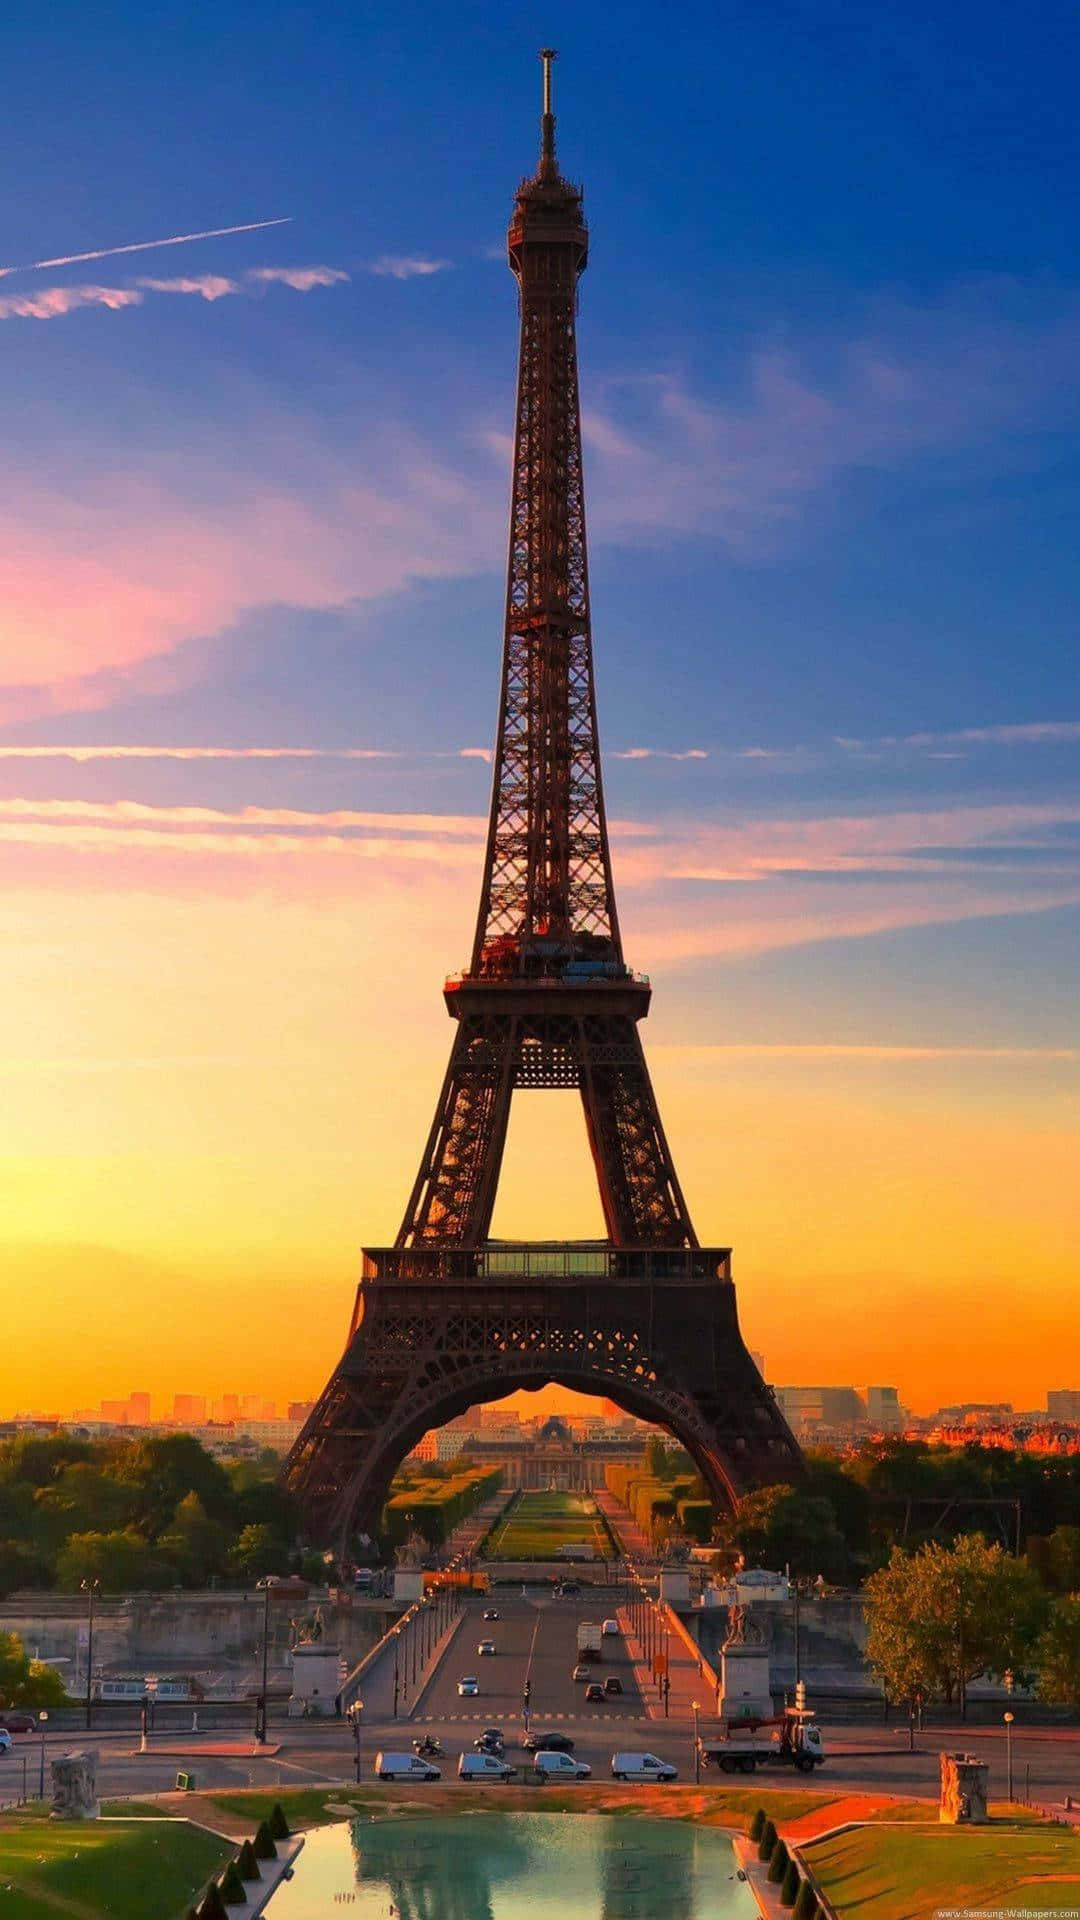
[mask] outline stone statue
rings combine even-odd
[[[724,1643],[724,1647],[759,1647],[765,1644],[765,1637],[760,1627],[752,1618],[749,1607],[744,1604],[734,1604],[729,1609],[727,1635]]]
[[[395,1549],[395,1565],[402,1569],[416,1569],[421,1567],[426,1548],[425,1543],[421,1535],[413,1530],[404,1543]]]
[[[96,1751],[71,1752],[52,1760],[50,1769],[53,1793],[50,1817],[56,1819],[85,1820],[98,1818],[100,1810],[96,1794],[96,1768],[98,1755]]]

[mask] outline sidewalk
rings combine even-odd
[[[661,1609],[668,1618],[669,1632],[667,1636],[670,1686],[667,1715],[657,1681],[648,1668],[644,1651],[633,1629],[631,1612],[619,1606],[617,1616],[627,1653],[650,1720],[677,1720],[687,1723],[693,1719],[692,1703],[697,1702],[701,1721],[705,1722],[715,1717],[714,1687],[701,1659],[691,1652],[688,1640],[670,1608]]]

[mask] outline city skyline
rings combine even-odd
[[[361,54],[343,26],[328,34],[339,72],[316,128],[289,109],[295,153],[260,99],[232,100],[226,139],[206,63],[242,41],[242,6],[177,42],[175,78],[207,118],[207,140],[193,157],[147,40],[71,42],[56,54],[75,107],[64,153],[4,213],[2,283],[12,450],[0,508],[18,534],[0,676],[0,922],[6,933],[3,1265],[16,1279],[8,1378],[25,1403],[96,1398],[120,1372],[152,1391],[177,1368],[219,1390],[200,1355],[215,1321],[275,1401],[316,1392],[342,1349],[360,1247],[393,1238],[446,1051],[440,976],[465,958],[479,877],[497,661],[514,333],[513,296],[496,244],[513,181],[533,164],[532,24],[429,26],[410,7]],[[1067,104],[1059,69],[1033,47],[991,69],[1026,133],[1006,177],[979,164],[1003,127],[990,92],[956,90],[964,143],[925,148],[916,108],[955,80],[961,55],[930,31],[895,42],[880,21],[845,58],[746,16],[737,37],[689,14],[641,70],[629,13],[624,45],[561,6],[560,155],[584,185],[594,240],[580,327],[601,728],[627,957],[657,982],[646,1042],[660,1103],[701,1238],[733,1247],[743,1329],[779,1378],[894,1379],[906,1403],[1036,1398],[1075,1326],[1077,820],[1074,518],[1080,484],[1075,267],[1065,219],[1047,217]],[[601,1231],[576,1096],[545,1096],[514,1111],[495,1233],[544,1238]],[[266,28],[263,76],[312,96],[297,15]],[[869,115],[877,135],[856,178],[844,143]],[[465,100],[476,164],[456,166]]]

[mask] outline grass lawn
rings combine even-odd
[[[598,1558],[611,1557],[614,1551],[609,1534],[591,1496],[566,1492],[524,1491],[513,1503],[506,1518],[496,1525],[485,1549],[487,1559],[502,1561],[555,1559],[560,1548],[582,1544],[592,1547]]]
[[[187,1823],[151,1823],[142,1818],[127,1824],[93,1822],[57,1823],[36,1817],[7,1818],[0,1827],[0,1912],[9,1920],[103,1920],[103,1915],[125,1920],[179,1920],[209,1878],[222,1868],[233,1849],[217,1836]]]
[[[900,1832],[868,1825],[806,1847],[804,1859],[843,1920],[926,1920],[939,1906],[960,1907],[976,1915],[986,1909],[1006,1905],[1038,1913],[1080,1909],[1080,1835],[1073,1829],[1011,1824],[1005,1827],[919,1829],[908,1823]]]
[[[831,1802],[829,1797],[795,1789],[774,1791],[736,1788],[650,1787],[629,1790],[614,1784],[565,1788],[499,1787],[498,1810],[598,1813],[630,1817],[673,1817],[745,1832],[759,1804],[779,1824]],[[241,1825],[244,1832],[250,1832],[279,1800],[291,1829],[300,1830],[341,1819],[341,1806],[354,1806],[358,1813],[398,1817],[490,1810],[494,1803],[490,1789],[469,1790],[449,1783],[420,1789],[370,1783],[334,1788],[216,1792],[195,1796],[207,1805],[207,1819],[227,1816]],[[0,1902],[0,1920],[5,1910]]]

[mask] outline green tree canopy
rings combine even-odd
[[[209,1516],[229,1520],[233,1511],[233,1492],[227,1472],[191,1435],[180,1433],[147,1437],[136,1443],[119,1464],[119,1476],[137,1489],[136,1521],[154,1536],[169,1523],[179,1503],[192,1491],[197,1494]]]
[[[951,1702],[962,1682],[1024,1668],[1046,1618],[1047,1598],[1033,1569],[977,1535],[960,1536],[950,1549],[930,1541],[911,1554],[895,1547],[887,1566],[871,1576],[866,1585],[868,1624],[867,1654],[875,1676],[892,1699],[903,1699],[919,1691],[927,1699],[942,1695]]]
[[[229,1570],[238,1578],[250,1583],[270,1573],[282,1571],[282,1565],[287,1553],[286,1545],[269,1527],[262,1525],[248,1525],[243,1528],[228,1556]]]
[[[29,1657],[19,1636],[11,1632],[0,1632],[0,1708],[19,1707],[31,1710],[47,1709],[64,1704],[67,1698],[65,1684],[58,1671],[47,1663]]]
[[[847,1577],[851,1558],[828,1497],[783,1484],[757,1489],[739,1501],[735,1512],[722,1518],[715,1530],[721,1550],[742,1552],[748,1566],[781,1569],[789,1565],[793,1575],[841,1581]]]
[[[209,1517],[197,1493],[190,1491],[178,1505],[169,1526],[159,1537],[157,1544],[160,1551],[173,1565],[177,1577],[186,1584],[199,1585],[224,1565],[231,1541],[231,1531],[220,1521]]]
[[[1080,1593],[1061,1597],[1054,1602],[1046,1626],[1035,1647],[1034,1662],[1038,1676],[1038,1691],[1042,1699],[1076,1708],[1080,1705]]]
[[[1080,1525],[1060,1525],[1048,1536],[1033,1535],[1027,1540],[1026,1557],[1049,1589],[1062,1593],[1080,1593]]]
[[[90,1531],[73,1534],[56,1555],[56,1576],[58,1586],[69,1591],[77,1590],[83,1579],[97,1579],[104,1593],[158,1588],[172,1583],[176,1575],[151,1543],[133,1527],[106,1532]]]

